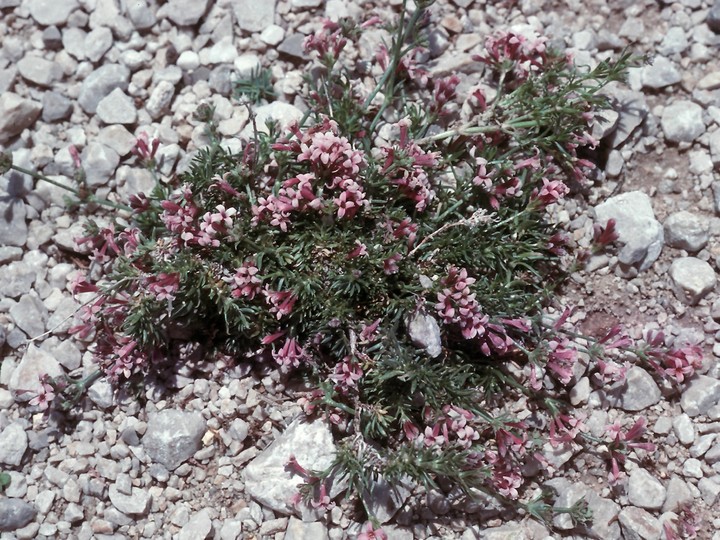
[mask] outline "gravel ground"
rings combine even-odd
[[[492,30],[527,24],[572,52],[577,63],[591,65],[627,47],[654,56],[654,63],[632,70],[628,85],[608,89],[617,107],[595,131],[603,143],[597,157],[603,168],[597,187],[584,198],[571,200],[555,214],[581,245],[589,245],[594,224],[616,218],[622,246],[613,254],[591,257],[585,269],[574,274],[563,300],[579,307],[574,317],[582,329],[593,334],[621,322],[638,338],[645,329],[665,328],[669,342],[700,344],[705,352],[704,369],[686,383],[680,396],[658,386],[644,369],[633,368],[622,396],[602,391],[579,372],[570,397],[593,431],[617,420],[646,419],[657,450],[641,462],[628,461],[628,479],[611,490],[603,462],[588,456],[573,457],[572,449],[552,455],[559,470],[550,482],[568,506],[584,494],[597,518],[591,529],[578,529],[559,517],[552,532],[532,520],[519,521],[492,501],[468,502],[445,492],[404,491],[400,509],[378,495],[389,538],[536,539],[554,538],[653,539],[664,537],[661,524],[686,502],[703,521],[697,537],[720,539],[720,374],[720,297],[715,290],[720,258],[720,183],[714,177],[720,158],[720,0],[590,0],[495,2],[488,0],[439,0],[433,9],[430,69],[435,73],[459,72],[471,82],[476,68],[470,58]],[[37,372],[83,374],[93,369],[85,345],[66,335],[77,306],[67,287],[85,260],[73,240],[81,231],[79,216],[65,209],[62,190],[13,172],[0,178],[0,345],[4,354],[0,370],[0,467],[13,478],[0,504],[0,539],[26,538],[332,539],[353,538],[361,531],[357,509],[340,505],[322,517],[306,509],[300,520],[287,505],[288,485],[282,467],[289,453],[305,452],[319,463],[333,448],[326,427],[292,425],[300,407],[281,398],[287,382],[275,371],[258,372],[251,366],[199,365],[182,367],[167,387],[149,383],[144,400],[114,394],[105,380],[94,383],[86,408],[70,420],[33,412],[21,390],[37,388]],[[303,71],[301,37],[319,28],[322,16],[360,18],[399,9],[400,0],[220,0],[0,0],[0,149],[12,150],[15,163],[67,182],[74,172],[69,146],[77,147],[91,187],[100,197],[142,191],[153,183],[129,151],[142,131],[160,138],[163,175],[181,172],[204,141],[203,127],[192,115],[201,103],[214,104],[225,144],[235,148],[248,119],[247,111],[230,98],[231,82],[260,65],[271,69],[280,104],[270,105],[271,115],[295,115]]]

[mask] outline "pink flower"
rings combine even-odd
[[[270,306],[270,312],[277,315],[276,316],[278,320],[291,313],[295,304],[297,297],[290,291],[274,291],[266,285],[263,291],[267,302]]]
[[[149,292],[155,296],[156,300],[160,301],[167,300],[172,301],[179,288],[180,283],[179,274],[177,273],[168,274],[163,272],[155,276],[149,276],[146,280],[146,285],[148,288]]]
[[[362,529],[362,532],[358,535],[357,540],[388,540],[388,536],[381,528],[375,529],[371,521],[365,523]]]
[[[47,381],[49,380],[47,374],[43,374],[39,376],[40,388],[36,396],[31,399],[29,403],[32,406],[36,406],[43,411],[47,410],[54,400],[56,395],[53,386]]]
[[[546,206],[555,203],[563,199],[566,194],[567,194],[568,190],[567,186],[560,180],[549,180],[544,177],[542,179],[543,185],[536,197]]]
[[[366,257],[368,256],[367,247],[366,245],[358,240],[355,240],[355,246],[353,250],[347,255],[347,258],[350,259],[363,256]]]
[[[296,339],[292,338],[287,338],[283,346],[278,350],[272,353],[274,358],[278,364],[286,368],[293,367],[299,367],[301,360],[305,359],[307,355],[304,349],[300,347]]]
[[[137,138],[134,146],[132,149],[132,153],[145,161],[153,160],[159,147],[160,140],[154,137],[151,141],[146,132],[141,132]]]
[[[397,273],[399,271],[399,267],[397,263],[403,258],[401,254],[397,253],[384,260],[383,266],[383,270],[385,274],[389,275]]]
[[[434,446],[440,447],[446,442],[446,438],[442,435],[440,431],[442,427],[441,423],[437,423],[431,428],[430,426],[426,426],[422,440],[425,446],[429,447]]]
[[[336,383],[337,387],[341,393],[347,393],[349,390],[357,387],[357,381],[361,379],[363,375],[363,371],[360,365],[349,356],[347,356],[335,366],[334,372],[330,377],[331,380]]]
[[[234,298],[245,297],[252,301],[261,290],[262,281],[258,275],[259,270],[254,261],[248,260],[243,263],[241,267],[237,268],[231,286],[232,291],[231,294]]]

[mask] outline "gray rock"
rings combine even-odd
[[[624,244],[617,257],[621,263],[627,265],[638,265],[640,271],[647,270],[658,257],[662,249],[664,237],[662,226],[655,218],[650,199],[646,194],[637,191],[622,194],[611,198],[595,207],[595,211],[598,222],[605,227],[610,219],[615,219],[620,242]]]
[[[259,57],[255,54],[244,54],[235,58],[233,63],[239,79],[244,80],[249,80],[253,75],[261,69],[261,62]]]
[[[661,510],[663,512],[674,511],[684,504],[691,503],[693,499],[693,495],[685,481],[676,476],[672,476],[668,482],[666,490],[667,494]]]
[[[132,494],[128,495],[120,492],[115,484],[109,486],[108,494],[111,502],[116,509],[125,514],[140,516],[144,516],[149,512],[152,498],[148,492],[139,488],[132,487]]]
[[[40,349],[49,353],[55,357],[61,365],[68,371],[72,371],[79,368],[81,364],[81,359],[82,355],[75,342],[67,339],[59,340],[57,337],[53,336],[43,342]],[[65,297],[64,300],[68,300],[77,306],[72,297]]]
[[[617,383],[609,387],[598,390],[597,393],[604,404],[614,407],[618,407],[626,411],[633,412],[643,410],[653,405],[659,401],[661,397],[661,393],[659,388],[650,374],[642,368],[637,366],[633,366],[628,370],[625,381]]]
[[[720,401],[720,381],[714,378],[704,375],[697,375],[689,380],[686,387],[683,392],[680,402],[683,411],[691,417],[695,417],[705,413]]]
[[[61,79],[63,74],[62,69],[59,64],[48,60],[35,53],[29,53],[22,58],[17,64],[18,70],[21,76],[25,79],[33,83],[43,87],[50,87],[55,82]]]
[[[130,73],[128,68],[119,64],[105,64],[90,74],[83,82],[78,98],[78,102],[85,112],[89,114],[94,114],[100,101],[117,87],[124,91],[127,90]]]
[[[713,3],[710,10],[709,10],[705,21],[707,25],[712,31],[716,33],[720,33],[720,1],[715,0]]]
[[[43,94],[42,109],[42,120],[48,123],[63,120],[67,120],[71,115],[73,111],[72,101],[63,95],[57,92],[46,92]]]
[[[621,153],[618,150],[614,149],[609,153],[605,168],[606,175],[610,178],[614,178],[619,176],[622,172],[624,165],[624,160]]]
[[[70,296],[64,296],[53,310],[47,321],[46,328],[54,334],[59,334],[66,333],[73,325],[72,315],[76,312],[79,307],[78,303]],[[59,350],[55,351],[74,365],[75,360],[69,361],[70,356],[75,357],[75,353],[70,354],[70,349],[67,349],[63,354]],[[62,364],[70,370],[79,368],[79,360],[77,365],[71,368],[69,364]],[[66,347],[74,347],[73,343],[68,341]]]
[[[643,67],[641,77],[643,86],[655,89],[663,88],[680,82],[682,78],[679,72],[673,62],[662,56],[656,56],[651,65],[647,65]]]
[[[41,25],[48,26],[54,25],[61,26],[65,24],[69,16],[78,9],[78,5],[77,0],[65,0],[61,1],[53,0],[28,0],[26,4],[33,19]]]
[[[267,448],[248,464],[243,472],[246,494],[265,506],[283,514],[291,515],[298,510],[292,500],[293,496],[299,493],[297,485],[303,481],[301,476],[287,468],[291,456],[295,457],[299,464],[307,470],[324,470],[334,461],[336,449],[329,427],[323,420],[317,420],[310,423],[295,421]],[[332,485],[328,491],[332,498],[338,494],[337,486]]]
[[[43,30],[42,35],[42,40],[46,50],[60,50],[62,47],[62,34],[56,26],[49,26]]]
[[[710,508],[713,508],[720,492],[720,477],[715,476],[715,480],[708,478],[701,478],[698,483],[698,488],[706,505]]]
[[[22,359],[12,373],[8,386],[13,393],[15,400],[26,402],[30,400],[40,392],[41,388],[39,380],[40,376],[46,374],[51,377],[59,377],[64,373],[56,359],[48,353],[39,349],[30,343]]]
[[[35,294],[29,293],[22,296],[19,302],[10,308],[10,314],[17,326],[30,338],[36,338],[45,332],[48,316],[48,312],[41,300]]]
[[[24,246],[28,237],[28,227],[26,221],[26,207],[22,200],[5,197],[0,197],[0,246]],[[12,289],[14,293],[17,287],[22,285],[24,279],[17,281],[17,276],[11,276],[12,282],[3,282],[0,286],[0,290],[7,290]],[[9,273],[11,272],[4,272],[0,266],[0,275]],[[15,269],[20,269],[16,265]],[[10,296],[15,296],[18,294],[13,294]],[[21,291],[25,292],[24,287]]]
[[[664,110],[661,119],[661,126],[665,135],[666,140],[676,143],[685,142],[692,142],[705,132],[705,125],[702,116],[702,110],[701,106],[693,102],[686,100],[679,100],[668,106]]]
[[[121,156],[126,156],[130,153],[136,142],[136,137],[131,133],[122,125],[111,125],[102,129],[97,136],[97,141],[109,147]],[[121,166],[118,170],[118,177],[121,171],[126,166]]]
[[[175,93],[175,88],[173,84],[167,81],[160,81],[153,90],[147,102],[145,107],[148,113],[154,119],[159,118],[167,109],[171,103]]]
[[[201,64],[206,65],[211,65],[227,63],[232,63],[238,56],[238,51],[232,39],[229,37],[219,41],[212,46],[201,50],[199,54]]]
[[[89,32],[85,38],[85,57],[94,63],[100,61],[113,44],[113,35],[110,29],[104,26],[101,26]]]
[[[668,29],[662,41],[657,50],[659,54],[667,56],[683,52],[688,48],[688,41],[684,28],[677,26],[673,26]]]
[[[177,538],[179,540],[204,540],[209,534],[212,528],[212,521],[210,517],[208,509],[203,509],[193,515],[190,519],[182,528],[179,532]]]
[[[65,28],[62,34],[62,41],[65,52],[71,55],[78,60],[84,60],[86,57],[86,52],[85,50],[87,33],[80,28],[75,27]]]
[[[690,453],[691,457],[696,458],[702,457],[709,450],[716,438],[716,434],[712,433],[704,435],[697,438],[697,442],[690,447]]]
[[[270,25],[274,23],[276,0],[266,0],[262,2],[258,2],[255,0],[231,0],[230,2],[236,18],[241,29],[248,32],[260,32]]]
[[[86,181],[89,186],[101,186],[106,184],[114,174],[115,170],[119,163],[120,157],[114,150],[102,144],[95,142],[91,142],[83,151],[81,155],[82,164],[86,173]]]
[[[417,347],[425,350],[429,356],[434,358],[439,356],[442,352],[442,342],[439,324],[435,318],[429,314],[418,311],[410,316],[406,322],[408,334],[413,344]]]
[[[197,24],[200,19],[206,12],[208,5],[208,0],[171,0],[158,10],[158,17],[167,17],[175,24],[181,26],[188,26]],[[259,2],[260,5],[266,2]]]
[[[16,261],[9,264],[0,266],[0,295],[5,297],[16,298],[30,291],[37,275],[37,271],[26,263],[21,261]],[[4,224],[0,219],[0,225]],[[0,226],[0,230],[2,230],[2,226]]]
[[[704,149],[689,152],[689,157],[690,165],[689,169],[691,173],[699,176],[705,174],[711,173],[713,169],[713,162],[710,154]]]
[[[705,460],[708,464],[713,465],[720,462],[720,443],[717,443],[711,447],[707,452],[704,457]]]
[[[695,436],[695,430],[692,421],[688,415],[684,413],[675,418],[673,422],[673,429],[678,439],[683,445],[688,446],[693,443]]]
[[[296,10],[309,9],[316,8],[322,6],[325,0],[291,0],[291,7]]]
[[[682,471],[683,476],[687,478],[693,478],[698,479],[703,477],[702,464],[698,459],[694,458],[687,458],[683,464]]]
[[[234,69],[230,66],[226,65],[219,65],[213,69],[210,73],[208,81],[211,89],[223,96],[228,96],[231,94],[233,86],[233,81],[235,77]],[[206,68],[202,67],[194,72],[197,73]]]
[[[0,501],[0,531],[5,532],[14,531],[23,527],[30,523],[37,516],[37,511],[33,505],[21,500],[13,498],[2,498]]]
[[[649,109],[643,93],[614,87],[610,95],[614,104],[613,108],[619,112],[619,117],[616,127],[608,137],[608,143],[613,148],[617,148],[624,143],[637,128],[642,124],[648,113]]]
[[[323,523],[318,521],[314,522],[305,522],[293,516],[292,515],[289,519],[285,535],[283,540],[329,540],[327,528]]]
[[[156,24],[157,20],[154,12],[148,5],[147,0],[136,0],[127,4],[127,13],[130,20],[137,30],[147,30],[151,28]]]
[[[666,497],[666,490],[662,483],[644,469],[636,469],[630,473],[628,484],[628,499],[631,504],[646,509],[656,510],[661,509]]]
[[[142,439],[142,446],[152,460],[165,466],[169,471],[173,471],[200,449],[202,439],[206,426],[201,414],[169,409],[150,416],[146,432]]]
[[[277,101],[258,107],[254,110],[255,116],[255,122],[258,132],[268,133],[266,122],[273,120],[279,124],[280,129],[284,129],[293,122],[301,120],[304,114],[301,110],[291,104]],[[240,134],[241,138],[250,139],[253,137],[253,127],[252,122],[249,122]]]
[[[0,97],[0,144],[3,144],[33,125],[41,113],[42,105],[35,101],[23,98],[15,93],[9,92],[5,92]]]
[[[134,124],[137,120],[137,112],[133,100],[123,92],[120,88],[116,88],[99,102],[96,111],[96,113],[101,120],[107,124]]]
[[[304,48],[303,43],[306,37],[304,34],[298,33],[293,33],[286,37],[283,41],[277,48],[278,52],[282,53],[295,59],[299,59],[304,60],[308,58]]]
[[[370,491],[363,491],[361,496],[366,509],[382,524],[389,522],[407,500],[412,492],[412,488],[409,482],[395,482],[391,484],[382,477],[378,477],[374,482]]]
[[[115,404],[113,386],[105,379],[100,379],[92,384],[88,390],[88,398],[99,407],[104,408],[110,408]]]
[[[630,507],[625,507],[619,514],[619,520],[625,540],[657,540],[661,537],[662,531],[662,527],[660,521],[648,512],[640,508]]]
[[[702,216],[686,211],[680,211],[669,216],[665,221],[664,226],[665,240],[667,245],[674,248],[681,249],[691,252],[697,252],[706,246],[709,239],[709,220]]]
[[[718,129],[709,134],[708,139],[711,160],[714,166],[720,165],[720,129]]]
[[[0,95],[11,90],[15,83],[17,76],[17,69],[15,66],[11,66],[6,69],[0,69]]]
[[[673,261],[669,271],[669,275],[671,279],[673,290],[678,299],[689,305],[695,305],[705,296],[715,288],[717,280],[714,270],[706,261],[692,257],[682,257]]]
[[[282,42],[285,36],[285,30],[280,26],[273,24],[271,24],[262,31],[260,35],[260,39],[265,43],[272,46],[275,46]]]
[[[28,437],[24,429],[17,423],[10,423],[0,434],[0,463],[13,466],[19,466],[21,462],[28,445]]]

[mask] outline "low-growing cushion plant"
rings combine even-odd
[[[653,446],[643,441],[644,421],[608,426],[606,438],[593,437],[568,402],[567,385],[585,371],[596,386],[620,385],[631,362],[649,366],[657,376],[679,383],[700,365],[699,349],[665,350],[661,333],[636,343],[616,327],[601,337],[576,334],[554,297],[573,264],[573,243],[551,219],[551,212],[571,191],[580,193],[592,183],[593,163],[581,156],[597,143],[590,135],[592,123],[609,103],[600,91],[610,82],[621,80],[631,59],[628,53],[590,68],[576,68],[564,52],[551,50],[543,37],[508,30],[488,37],[471,76],[434,77],[427,69],[423,42],[430,1],[415,0],[416,10],[403,5],[397,21],[329,22],[304,41],[312,60],[306,81],[306,117],[290,126],[256,126],[239,154],[223,148],[209,123],[210,145],[199,152],[186,173],[159,180],[154,191],[112,204],[121,210],[109,224],[90,222],[81,243],[90,249],[93,272],[74,283],[77,295],[90,294],[71,333],[90,342],[99,371],[84,381],[46,379],[34,405],[45,406],[57,396],[76,400],[87,385],[103,374],[119,386],[161,375],[191,357],[276,364],[290,377],[303,378],[316,389],[301,397],[306,415],[324,415],[332,425],[338,447],[335,463],[326,471],[306,471],[297,463],[288,464],[306,477],[305,495],[321,507],[333,504],[325,489],[329,478],[345,480],[347,497],[370,492],[375,482],[455,485],[469,496],[483,491],[547,521],[553,511],[568,512],[577,523],[590,520],[585,504],[553,509],[551,498],[533,478],[550,468],[543,451],[562,444],[593,449],[607,458],[610,483],[619,480],[627,456]],[[358,58],[360,35],[370,31],[387,36],[372,58]],[[136,147],[137,158],[154,171],[157,142],[143,136]],[[595,232],[595,250],[616,240],[612,222]],[[382,536],[369,509],[366,538]],[[244,85],[239,92],[257,99],[267,94]],[[513,415],[523,408],[533,413],[519,418]]]

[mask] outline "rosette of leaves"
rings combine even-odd
[[[585,186],[592,165],[578,154],[590,142],[588,120],[607,103],[598,92],[607,83],[621,78],[628,56],[578,72],[563,54],[546,49],[544,39],[507,32],[488,38],[485,54],[476,58],[485,71],[476,78],[433,78],[421,61],[428,5],[409,13],[404,4],[398,21],[384,26],[391,37],[360,73],[343,58],[345,46],[380,21],[328,23],[305,43],[317,59],[306,84],[308,111],[303,121],[287,129],[258,130],[239,155],[229,152],[216,141],[198,154],[187,172],[173,182],[131,199],[132,215],[109,226],[90,225],[86,240],[105,273],[97,283],[80,282],[78,292],[96,291],[97,299],[86,305],[75,332],[94,341],[95,358],[103,371],[121,384],[199,355],[276,363],[292,377],[306,376],[318,389],[303,399],[308,414],[325,414],[334,424],[340,448],[335,466],[316,474],[318,482],[331,475],[345,477],[356,492],[367,492],[381,476],[392,483],[410,479],[434,486],[441,476],[466,490],[483,489],[509,501],[520,498],[524,481],[520,472],[539,443],[525,423],[489,413],[495,404],[525,394],[543,406],[523,365],[563,378],[548,367],[558,348],[549,350],[543,328],[533,322],[564,276],[569,246],[546,212],[574,186]],[[407,328],[416,317],[424,317],[430,336],[414,336]]]

